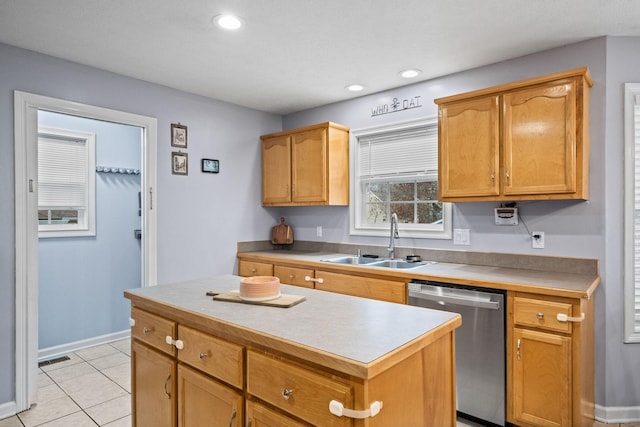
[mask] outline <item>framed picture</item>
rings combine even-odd
[[[214,159],[207,159],[203,158],[201,164],[202,172],[211,173],[219,173],[219,161]]]
[[[187,148],[187,127],[183,125],[177,124],[171,124],[171,146],[183,148]]]
[[[171,166],[172,174],[177,175],[188,175],[188,154],[180,152],[172,152],[171,157]]]

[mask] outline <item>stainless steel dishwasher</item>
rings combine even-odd
[[[408,285],[408,304],[433,309],[459,313],[462,317],[462,326],[455,330],[455,355],[457,403],[457,411],[459,416],[487,425],[505,426],[506,417],[505,384],[506,367],[505,360],[505,292],[500,290],[477,288],[467,286],[413,279]]]

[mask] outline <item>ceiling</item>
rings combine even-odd
[[[630,0],[349,0],[0,0],[0,42],[220,100],[276,114],[286,114],[409,84],[600,36],[640,36],[640,1]],[[236,13],[245,23],[241,30],[230,32],[212,26],[211,19],[220,13]],[[398,73],[408,67],[421,69],[423,74],[411,80],[401,78]],[[353,83],[363,84],[365,89],[355,94],[344,88]]]

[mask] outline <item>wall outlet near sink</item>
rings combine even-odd
[[[545,248],[545,239],[544,232],[537,231],[533,231],[531,234],[532,240],[532,248],[541,249]]]

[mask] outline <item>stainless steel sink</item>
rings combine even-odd
[[[389,260],[391,259],[381,260],[378,258],[352,256],[348,256],[344,257],[323,260],[321,261],[339,264],[360,265],[367,265],[373,267],[379,267],[399,269],[412,269],[431,264],[434,262],[421,261],[415,262],[411,262],[403,260]]]
[[[323,260],[321,261],[341,264],[364,265],[375,263],[381,260],[378,258],[362,257],[354,256],[343,257]]]
[[[384,260],[369,264],[373,267],[380,267],[400,269],[411,269],[416,268],[427,265],[432,264],[432,262],[423,262],[425,261],[412,262],[401,260]]]

